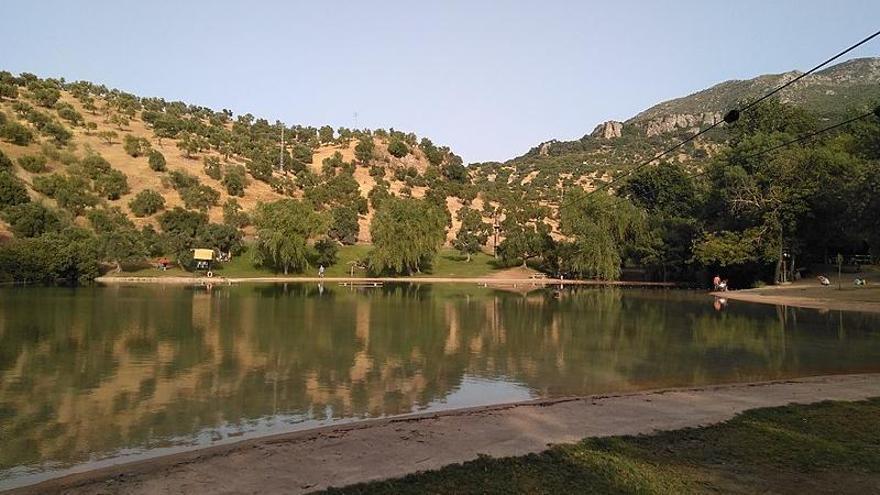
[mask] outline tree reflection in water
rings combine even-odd
[[[534,396],[544,397],[880,369],[880,342],[876,316],[732,303],[719,313],[704,295],[681,291],[601,289],[539,290],[523,294],[463,285],[394,285],[358,290],[328,285],[287,284],[204,288],[126,287],[3,289],[0,304],[0,470],[51,463],[66,465],[130,448],[148,449],[191,440],[210,431],[246,431],[259,421],[279,424],[280,430],[296,428],[291,421],[377,417],[437,406],[454,392],[456,405],[478,404],[487,387],[496,382],[499,401],[524,387]]]

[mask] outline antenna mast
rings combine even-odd
[[[284,138],[284,131],[285,127],[282,122],[281,129],[281,137],[280,154],[279,167],[282,172],[284,171],[284,147],[285,143]]]

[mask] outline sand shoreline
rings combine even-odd
[[[748,409],[825,400],[859,400],[880,395],[880,373],[853,375],[833,375],[782,380],[531,401],[365,421],[258,438],[78,473],[11,490],[7,493],[205,493],[272,492],[299,493],[398,476],[474,459],[480,454],[496,456],[522,455],[543,450],[551,443],[573,442],[585,437],[644,433],[717,423]]]
[[[714,292],[710,294],[714,297],[737,301],[814,309],[825,311],[846,311],[880,313],[880,302],[853,300],[836,300],[816,297],[787,294],[791,289],[786,287],[777,289],[780,294],[768,294],[769,289],[751,289],[723,292]]]

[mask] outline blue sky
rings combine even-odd
[[[506,160],[547,139],[577,139],[605,119],[623,120],[660,101],[690,93],[724,80],[810,67],[880,27],[880,2],[872,0],[800,1],[545,1],[456,1],[438,2],[354,1],[263,2],[195,1],[2,1],[0,69],[99,82],[144,96],[156,96],[293,123],[353,127],[356,113],[358,127],[389,127],[414,132],[451,147],[468,161]],[[847,57],[880,55],[880,40],[876,40]]]

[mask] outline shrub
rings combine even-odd
[[[11,171],[13,168],[13,161],[9,158],[0,150],[0,171]]]
[[[124,138],[123,147],[127,154],[135,158],[146,154],[150,152],[151,146],[148,140],[127,134]]]
[[[242,228],[250,224],[250,219],[248,214],[244,212],[241,206],[234,198],[229,198],[223,206],[223,221],[225,224],[233,226],[237,228]]]
[[[240,165],[227,165],[222,181],[222,184],[226,187],[227,193],[232,196],[244,196],[247,180],[245,168]]]
[[[157,212],[164,209],[165,201],[161,194],[153,190],[145,189],[137,194],[129,203],[130,210],[138,217],[143,217],[155,214]]]
[[[314,244],[315,254],[314,265],[327,267],[336,264],[338,255],[338,244],[332,240],[326,239],[321,239]]]
[[[152,170],[159,172],[166,171],[166,161],[163,154],[157,150],[152,150],[149,154],[149,165]]]
[[[0,209],[3,209],[20,204],[29,202],[30,200],[25,184],[19,179],[11,173],[7,171],[0,171]]]
[[[94,183],[95,191],[108,200],[117,200],[123,195],[130,191],[125,174],[118,170],[113,169],[99,176]]]
[[[28,202],[9,207],[3,214],[3,219],[9,224],[12,231],[17,237],[36,237],[48,232],[60,230],[62,224],[62,220],[58,212],[38,203]]]
[[[48,171],[47,160],[44,155],[26,155],[18,158],[18,164],[25,170],[32,173],[43,173]]]
[[[15,121],[11,120],[0,126],[0,138],[13,144],[21,146],[25,146],[31,143],[34,139],[33,132],[25,126]]]
[[[204,211],[218,204],[220,193],[211,187],[204,185],[198,185],[186,188],[178,191],[187,208],[196,209]]]
[[[390,154],[398,158],[402,158],[410,153],[410,151],[406,144],[400,139],[394,137],[388,145],[388,150]]]
[[[221,180],[222,176],[222,172],[221,165],[219,158],[213,156],[209,156],[204,158],[204,170],[206,175],[211,178],[215,180]]]

